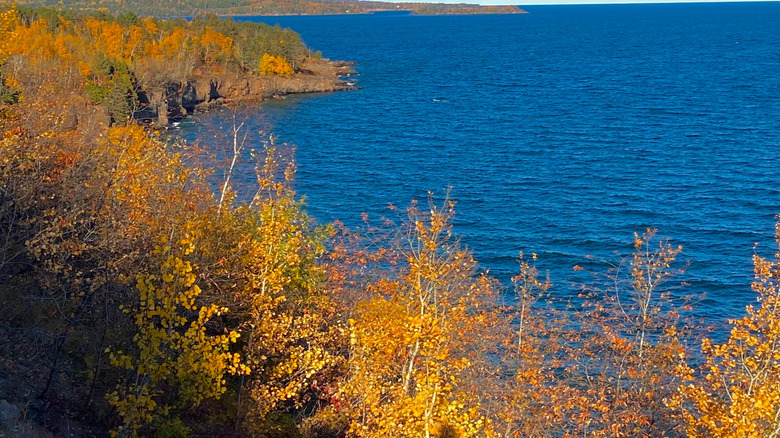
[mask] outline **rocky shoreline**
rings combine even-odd
[[[243,102],[256,102],[292,94],[332,92],[358,89],[354,82],[344,79],[356,74],[354,62],[332,61],[325,59],[311,59],[306,61],[296,74],[289,78],[277,76],[258,76],[227,72],[215,74],[198,73],[183,81],[169,82],[161,87],[150,88],[140,95],[141,108],[134,112],[134,118],[145,123],[152,123],[162,126],[195,112],[205,110],[228,103]]]

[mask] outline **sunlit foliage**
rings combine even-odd
[[[111,365],[131,371],[126,383],[118,385],[116,390],[107,395],[109,401],[117,410],[124,424],[111,434],[123,435],[128,431],[133,433],[167,416],[170,408],[164,401],[176,387],[178,394],[173,403],[196,406],[208,398],[219,398],[225,391],[225,374],[247,373],[249,369],[241,363],[239,354],[229,352],[229,346],[240,336],[235,331],[214,335],[207,334],[207,325],[229,309],[214,305],[198,306],[196,300],[202,291],[196,283],[196,269],[187,258],[196,248],[196,230],[186,230],[175,244],[175,249],[164,239],[151,254],[161,260],[159,272],[154,274],[138,274],[136,288],[139,294],[139,305],[122,309],[133,317],[137,332],[133,339],[137,352],[112,351],[109,357]]]
[[[309,54],[299,35],[290,30],[258,23],[236,22],[211,15],[190,21],[141,18],[129,12],[115,17],[107,14],[79,15],[43,8],[23,8],[19,10],[5,7],[0,18],[0,64],[7,63],[3,73],[5,86],[16,89],[18,80],[27,79],[27,85],[38,88],[48,82],[55,82],[59,88],[73,88],[75,93],[85,91],[92,101],[105,107],[114,122],[123,124],[137,111],[147,105],[154,94],[163,94],[165,86],[181,83],[193,75],[208,72],[218,74],[226,71],[290,77]],[[12,64],[7,62],[8,57],[14,57]]]
[[[349,372],[340,387],[340,401],[346,405],[352,420],[349,436],[406,437],[451,435],[469,437],[484,432],[488,426],[486,419],[481,415],[477,399],[461,390],[461,378],[473,362],[467,353],[474,347],[472,334],[483,331],[487,322],[484,307],[494,295],[493,282],[488,278],[476,275],[476,264],[468,252],[459,246],[452,236],[451,225],[454,204],[447,199],[441,207],[431,203],[429,212],[422,212],[415,205],[409,209],[407,221],[393,241],[400,268],[395,274],[369,285],[371,293],[369,299],[359,305],[350,323]]]
[[[556,383],[570,399],[563,400],[559,415],[566,432],[573,436],[587,433],[591,436],[629,437],[640,436],[657,437],[679,436],[677,415],[662,402],[676,389],[678,383],[673,372],[684,352],[678,333],[685,326],[680,314],[687,308],[687,299],[669,279],[681,272],[673,264],[683,248],[672,246],[668,241],[656,239],[654,230],[647,230],[643,235],[635,234],[634,250],[625,267],[619,263],[609,275],[609,287],[587,293],[581,309],[575,313],[574,323],[565,335],[570,358],[564,366],[568,377]]]
[[[261,59],[259,65],[259,73],[265,76],[275,75],[287,77],[291,77],[294,73],[293,69],[288,62],[284,58],[266,53]]]
[[[780,225],[776,229],[777,252],[773,261],[757,256],[753,257],[755,277],[752,287],[757,296],[757,306],[747,306],[747,317],[729,320],[732,327],[729,339],[720,345],[705,338],[701,346],[707,362],[700,368],[704,378],[696,377],[697,371],[685,365],[681,366],[680,372],[687,382],[680,389],[679,395],[671,399],[670,404],[683,407],[688,436],[692,438],[708,437],[721,438],[741,437],[750,438],[771,438],[780,436]]]
[[[266,150],[259,156],[257,190],[251,204],[234,212],[243,217],[242,233],[238,238],[236,249],[240,271],[240,282],[234,293],[234,303],[245,315],[241,327],[246,339],[244,351],[252,372],[245,384],[249,397],[244,406],[248,429],[257,434],[272,426],[271,413],[285,412],[288,407],[299,410],[316,397],[317,383],[327,381],[322,377],[344,361],[337,353],[344,331],[337,322],[327,318],[334,310],[327,294],[319,287],[323,274],[316,261],[324,251],[325,230],[314,228],[289,184],[294,172],[294,164],[290,162],[282,169],[273,139],[269,139]]]
[[[11,53],[10,46],[14,43],[11,39],[12,33],[18,22],[18,14],[15,8],[11,8],[0,13],[0,63],[1,65]]]
[[[398,224],[388,221],[359,230],[313,222],[294,188],[295,168],[292,149],[267,136],[264,150],[255,151],[256,181],[230,177],[244,157],[238,139],[245,134],[234,113],[232,159],[220,181],[220,163],[209,160],[202,150],[175,141],[165,142],[151,129],[131,122],[149,88],[166,85],[200,69],[289,76],[308,52],[292,31],[203,17],[187,22],[100,13],[84,16],[57,10],[3,7],[0,19],[0,328],[6,336],[2,372],[24,382],[27,395],[12,400],[96,430],[95,435],[189,436],[506,437],[778,437],[780,433],[779,253],[773,261],[756,256],[753,289],[759,297],[722,343],[705,340],[698,354],[697,339],[679,260],[682,249],[648,231],[635,235],[624,259],[609,263],[577,297],[562,297],[536,267],[544,258],[520,254],[517,274],[506,289],[482,270],[452,229],[455,202],[431,198],[425,208],[413,203]]]

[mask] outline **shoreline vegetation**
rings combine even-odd
[[[648,230],[629,236],[622,254],[606,262],[578,297],[558,297],[554,284],[535,268],[536,254],[520,254],[512,285],[502,285],[482,269],[452,230],[455,204],[445,196],[389,212],[390,219],[367,218],[360,231],[312,220],[294,189],[295,165],[292,147],[262,136],[263,149],[252,151],[257,179],[239,188],[231,176],[244,151],[247,133],[235,99],[291,90],[325,91],[351,66],[324,62],[291,30],[206,16],[189,21],[142,18],[130,12],[81,14],[53,8],[0,7],[0,438],[103,437],[410,438],[717,437],[767,438],[780,436],[780,223],[776,230],[777,253],[770,259],[754,256],[754,296],[745,313],[714,329],[724,335],[714,341],[694,315],[697,300],[680,281],[682,248]],[[135,115],[227,98],[233,121],[215,130],[219,151],[164,139],[154,125],[138,124]],[[248,201],[237,200],[237,193],[255,193]]]
[[[86,0],[67,1],[67,9],[89,13],[104,12],[114,14],[129,12],[160,17],[188,17],[212,14],[220,16],[267,16],[367,14],[392,11],[405,12],[417,15],[463,15],[486,14],[518,14],[527,12],[514,5],[501,5],[497,6],[462,3],[458,4],[436,3],[330,0],[204,0],[193,2],[155,2],[147,0],[103,0],[98,3]],[[20,0],[16,4],[60,8],[63,4],[58,0]]]
[[[25,32],[14,41],[7,42],[7,51],[38,53],[39,57],[15,58],[20,64],[11,66],[14,71],[31,70],[36,73],[44,74],[43,56],[53,57],[71,80],[58,86],[71,89],[71,100],[87,105],[95,104],[105,122],[123,122],[132,118],[165,126],[169,120],[183,117],[195,110],[221,104],[258,101],[288,94],[355,90],[354,82],[342,78],[355,74],[354,63],[327,60],[304,45],[299,35],[291,30],[259,23],[237,22],[211,15],[190,20],[141,18],[131,11],[114,16],[105,12],[82,14],[50,8],[32,8],[20,6],[18,12],[20,21],[25,24]],[[49,78],[35,78],[32,74],[20,75],[9,74],[7,79],[13,83],[20,81],[45,81]],[[2,87],[8,99],[13,97],[12,87]]]

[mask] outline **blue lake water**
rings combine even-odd
[[[295,188],[306,197],[310,213],[322,222],[338,219],[349,225],[359,225],[361,211],[375,218],[388,213],[387,204],[403,206],[431,191],[441,195],[448,186],[457,204],[456,231],[484,268],[505,282],[515,272],[518,251],[539,253],[539,268],[549,271],[558,295],[575,294],[579,282],[590,282],[590,276],[572,269],[575,265],[602,272],[606,266],[585,256],[613,261],[632,250],[633,233],[651,226],[685,248],[681,258],[691,264],[680,280],[687,282],[686,292],[708,294],[699,311],[715,320],[740,315],[751,301],[752,254],[773,254],[773,229],[780,205],[780,3],[751,3],[557,6],[526,7],[528,15],[423,17],[388,14],[349,16],[249,18],[295,29],[309,46],[330,58],[357,61],[359,91],[289,98],[257,108],[248,122],[251,130],[266,129],[295,146],[299,172]],[[214,112],[195,118],[195,125],[181,130],[187,138],[203,137],[204,128],[225,122],[226,113]],[[247,160],[236,180],[253,181],[252,164]]]

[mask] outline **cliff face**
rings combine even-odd
[[[199,109],[203,109],[229,102],[242,102],[259,101],[288,94],[343,91],[357,89],[353,82],[347,81],[342,78],[356,74],[353,69],[354,63],[316,59],[306,61],[301,70],[292,77],[243,75],[234,73],[224,73],[209,75],[201,74],[195,75],[182,82],[171,82],[162,87],[147,90],[146,99],[146,107],[136,113],[134,118],[144,120],[157,120],[157,124],[164,125],[171,119],[183,117]]]

